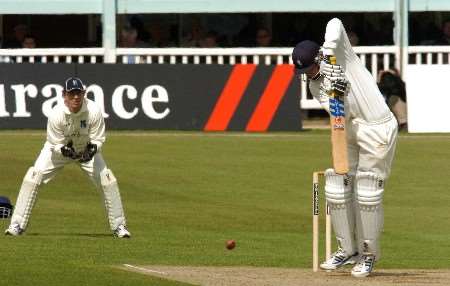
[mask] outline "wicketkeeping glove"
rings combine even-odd
[[[70,141],[59,150],[61,150],[61,154],[65,157],[73,159],[77,159],[78,157],[78,155],[76,153],[74,148],[73,147],[73,141]]]
[[[85,163],[91,160],[97,152],[97,145],[93,144],[89,142],[86,146],[84,150],[80,155],[79,163]]]

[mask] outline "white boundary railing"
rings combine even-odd
[[[292,64],[291,55],[293,48],[172,48],[119,48],[115,49],[116,57],[116,62],[126,64],[210,64],[229,65],[250,63],[260,65]],[[104,63],[105,48],[53,48],[51,49],[0,49],[0,62],[36,63]],[[376,79],[379,71],[398,66],[398,46],[358,46],[353,48],[361,60]],[[410,64],[445,64],[450,63],[450,46],[409,46],[408,52]],[[300,104],[302,109],[317,109],[321,108],[317,101],[310,96],[308,92],[306,78],[301,82],[301,97]]]
[[[450,46],[408,46],[409,60],[409,64],[448,64],[450,55]]]
[[[290,56],[292,52],[292,48],[212,48],[208,49],[202,48],[165,48],[161,49],[145,48],[140,49],[138,48],[129,49],[123,48],[117,48],[117,55],[120,60],[117,62],[126,63],[132,63],[185,64],[193,63],[194,64],[232,64],[240,63],[244,64],[249,63],[270,65],[277,64],[292,63]]]
[[[0,49],[0,62],[12,63],[25,63],[23,62],[32,63],[103,63],[104,48],[59,48],[43,49],[39,48],[37,49]]]

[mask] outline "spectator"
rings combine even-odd
[[[437,45],[450,45],[450,19],[444,21],[441,27],[441,33],[442,33],[441,37],[437,40],[436,40],[434,44]]]
[[[349,31],[348,34],[347,33],[351,46],[358,46],[359,44],[359,38],[357,34],[353,31]]]
[[[22,42],[22,48],[36,48],[36,44],[35,37],[33,35],[29,34],[27,34]]]
[[[211,31],[207,33],[205,37],[201,42],[201,47],[206,48],[213,48],[218,47],[217,40],[218,36],[216,32],[212,31]]]
[[[121,30],[120,39],[120,47],[130,48],[147,47],[149,46],[144,43],[144,42],[138,39],[138,33],[136,28],[132,26],[128,25],[127,25]]]
[[[145,43],[139,40],[138,39],[138,34],[137,29],[133,27],[128,25],[121,30],[119,46],[125,48],[138,48],[149,47]],[[124,55],[126,64],[127,63],[131,64],[136,62],[137,57],[133,55]]]
[[[256,33],[256,46],[259,47],[270,47],[272,44],[272,37],[268,29],[264,28],[259,28]]]
[[[22,43],[22,48],[28,49],[32,49],[36,48],[36,41],[34,36],[30,34],[27,34],[24,38],[23,42]],[[31,59],[31,56],[29,57],[25,57],[23,58],[23,62],[41,62],[41,57],[39,56],[34,56],[32,61]]]
[[[200,21],[194,21],[192,24],[191,31],[185,36],[181,42],[181,46],[188,47],[200,47],[202,43],[202,41],[204,37],[204,32],[202,27],[199,22]]]
[[[138,41],[147,42],[149,41],[150,37],[149,33],[145,29],[143,20],[142,15],[133,15],[132,17],[128,19],[129,26],[130,26],[136,29],[137,33],[137,37]]]
[[[400,77],[398,71],[394,69],[389,70],[381,71],[379,74],[378,82],[378,86],[386,101],[389,107],[395,116],[397,120],[399,126],[399,130],[407,130],[407,121],[406,90],[404,81]]]
[[[119,39],[119,46],[124,48],[133,47],[136,45],[137,41],[137,33],[136,29],[128,25],[121,29]]]
[[[169,37],[170,39],[170,34],[169,27],[164,27],[159,24],[161,23],[154,23],[150,25],[149,30],[150,34],[149,45],[151,47],[165,47],[174,46],[175,44],[171,42],[170,43]]]
[[[29,30],[27,26],[23,24],[19,24],[14,27],[14,38],[6,42],[4,47],[7,48],[22,48],[22,43],[26,35],[28,34]]]
[[[443,34],[443,30],[444,29],[440,30],[439,29],[434,23],[435,22],[429,22],[423,26],[422,31],[419,31],[420,34],[423,35],[423,39],[418,43],[421,45],[442,45],[445,41],[445,37]],[[442,26],[442,28],[444,28],[445,24],[445,22]]]

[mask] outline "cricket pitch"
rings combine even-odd
[[[447,285],[450,278],[450,270],[446,269],[434,270],[418,269],[391,269],[387,270],[381,269],[376,269],[371,277],[363,278],[354,278],[350,276],[350,269],[345,269],[332,272],[321,271],[314,274],[311,269],[279,268],[247,267],[196,267],[174,266],[140,266],[124,264],[120,268],[125,270],[192,284],[196,285],[213,286],[239,286],[243,285],[250,286],[270,285],[283,286],[303,285],[316,286],[329,286],[368,285],[372,286],[403,285],[413,286],[424,285]]]

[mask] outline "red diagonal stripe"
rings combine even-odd
[[[265,131],[267,130],[278,107],[290,83],[293,76],[293,65],[284,64],[282,65],[277,65],[273,72],[268,84],[255,109],[246,127],[246,131]]]
[[[255,70],[256,66],[253,64],[238,64],[235,65],[227,82],[209,118],[207,123],[204,128],[205,131],[225,131],[231,119]]]

